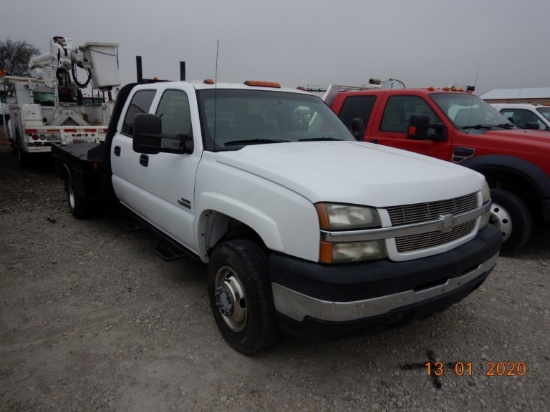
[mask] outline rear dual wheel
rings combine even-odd
[[[73,182],[69,175],[65,175],[65,187],[67,198],[67,203],[70,211],[73,216],[77,219],[83,219],[88,215],[89,206],[87,202],[80,196],[76,193]]]

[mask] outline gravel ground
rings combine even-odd
[[[218,331],[208,305],[204,266],[186,259],[167,263],[157,258],[153,251],[156,240],[148,231],[128,232],[120,226],[120,215],[100,216],[83,221],[73,219],[67,209],[62,185],[47,162],[21,170],[2,136],[0,140],[0,411],[148,411],[273,410],[277,411],[446,410],[549,411],[550,327],[549,317],[550,228],[536,226],[534,238],[524,252],[513,258],[500,258],[495,270],[482,287],[447,311],[397,329],[333,341],[308,341],[286,335],[275,349],[254,357],[244,357],[227,346]],[[443,376],[428,376],[426,362],[443,362]],[[490,363],[503,363],[490,377]],[[507,376],[510,366],[519,365],[514,376]],[[501,377],[503,364],[507,373]],[[460,377],[461,365],[466,369]]]

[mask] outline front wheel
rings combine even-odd
[[[502,231],[503,239],[502,254],[510,254],[520,249],[526,244],[530,237],[532,232],[532,217],[528,207],[518,196],[508,191],[500,189],[491,189],[491,196],[492,202],[490,216],[490,222]]]
[[[86,201],[80,196],[76,192],[71,178],[67,175],[65,178],[65,188],[67,196],[67,201],[69,209],[72,215],[77,219],[83,219],[87,216],[89,207]]]
[[[231,240],[220,244],[212,252],[208,266],[208,292],[211,308],[218,327],[228,344],[236,350],[246,355],[251,355],[274,345],[278,340],[279,332],[275,319],[272,293],[268,277],[267,256],[257,244],[248,240]]]

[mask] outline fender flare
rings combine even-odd
[[[483,169],[488,169],[516,174],[521,177],[530,184],[539,196],[544,197],[550,197],[550,179],[542,169],[530,162],[523,159],[512,156],[504,155],[484,155],[467,159],[459,164],[483,174]]]
[[[208,226],[209,219],[212,212],[237,220],[248,226],[258,234],[266,246],[272,250],[283,252],[284,248],[279,229],[276,222],[268,215],[263,211],[251,204],[225,194],[213,192],[206,192],[201,194],[196,204],[200,206],[200,210],[196,210],[199,218],[195,220],[194,231],[197,235],[197,243],[198,253],[203,259],[207,255],[208,249],[212,244],[206,235],[209,231]],[[199,241],[202,237],[203,241]]]

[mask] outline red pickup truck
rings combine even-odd
[[[550,222],[550,137],[547,132],[519,129],[492,107],[477,96],[452,88],[428,89],[385,89],[339,92],[330,89],[324,97],[327,103],[358,139],[415,152],[460,164],[482,173],[491,187],[492,206],[491,221],[502,230],[504,243],[502,253],[511,253],[525,245],[530,238],[534,220]]]

